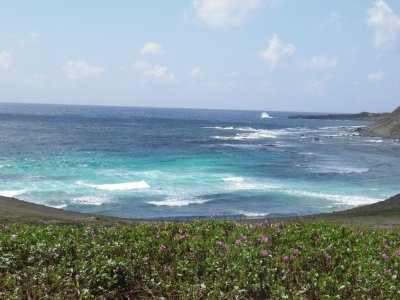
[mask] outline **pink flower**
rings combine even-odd
[[[283,260],[283,261],[285,264],[289,264],[289,257],[287,256],[285,256]]]
[[[242,237],[241,235],[241,240],[246,240],[249,238],[245,235],[243,235]]]
[[[381,251],[382,250],[382,246],[381,248],[380,246],[376,248],[376,250]]]
[[[263,250],[262,253],[264,257],[268,255],[268,251],[267,250]]]
[[[358,230],[359,235],[361,236],[365,233],[361,230],[362,229]]]
[[[389,258],[389,256],[384,253],[383,252],[382,257],[384,260],[388,260]]]
[[[264,236],[263,239],[264,243],[267,244],[269,243],[269,238],[266,236]]]
[[[299,250],[297,249],[296,248],[293,252],[293,253],[296,257],[299,253]]]
[[[301,250],[304,251],[306,250],[306,247],[305,246],[301,246]]]
[[[216,241],[216,245],[221,246],[223,245],[223,242],[218,240]]]
[[[11,239],[16,240],[17,238],[17,234],[12,234],[11,237]]]
[[[282,268],[281,273],[283,275],[285,275],[289,272],[287,270],[283,269]]]
[[[391,273],[392,271],[392,269],[387,269],[386,268],[385,273]]]
[[[383,238],[383,243],[386,243],[387,241],[387,239],[385,238]]]
[[[390,250],[391,247],[387,245],[385,246],[385,250]]]
[[[395,255],[400,255],[400,250],[396,250],[392,253]]]
[[[325,254],[324,256],[326,261],[330,261],[332,258],[332,256],[328,254]]]
[[[129,251],[128,249],[124,249],[124,253],[126,254],[130,252]]]
[[[241,240],[237,240],[236,239],[235,244],[240,244],[241,242]]]
[[[85,231],[91,231],[93,229],[89,226],[85,228]]]
[[[159,247],[160,251],[164,251],[168,249],[167,248],[165,245],[160,245],[160,249]]]
[[[164,267],[163,271],[166,276],[167,274],[167,276],[171,274],[172,271],[170,267],[166,266],[167,267]]]
[[[181,240],[184,240],[185,239],[185,235],[180,235],[177,237]]]

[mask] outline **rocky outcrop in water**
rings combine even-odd
[[[345,120],[366,121],[374,121],[378,119],[387,115],[389,114],[387,113],[378,113],[360,112],[362,113],[352,114],[325,114],[311,115],[307,114],[295,115],[291,115],[287,117],[290,119],[310,119],[331,120]]]
[[[359,133],[363,135],[376,136],[388,138],[400,139],[400,106],[391,113],[380,118],[374,123],[366,127],[359,130]]]

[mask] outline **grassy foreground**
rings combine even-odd
[[[0,299],[105,299],[112,298],[135,299],[364,299],[400,299],[400,230],[396,229],[382,231],[364,230],[328,223],[286,223],[271,224],[267,222],[244,224],[229,222],[198,222],[185,223],[161,223],[111,226],[94,225],[87,227],[80,225],[44,225],[36,226],[14,225],[0,227]]]

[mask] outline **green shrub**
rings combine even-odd
[[[271,224],[267,222],[239,224],[232,222],[201,222],[184,223],[174,222],[111,227],[57,226],[0,226],[0,299],[83,299],[106,298],[145,299],[349,299],[400,299],[399,265],[400,261],[400,234],[398,230],[385,231],[357,230],[343,226],[323,223],[305,224]]]

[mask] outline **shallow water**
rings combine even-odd
[[[140,108],[12,104],[0,105],[0,195],[11,196],[24,200],[70,210],[133,218],[160,218],[190,216],[223,216],[256,217],[283,215],[298,215],[346,209],[354,206],[376,202],[400,192],[400,143],[393,140],[358,136],[353,131],[360,126],[366,126],[367,122],[321,120],[293,120],[286,117],[292,113],[267,111],[272,118],[260,118],[262,111],[240,111]]]

